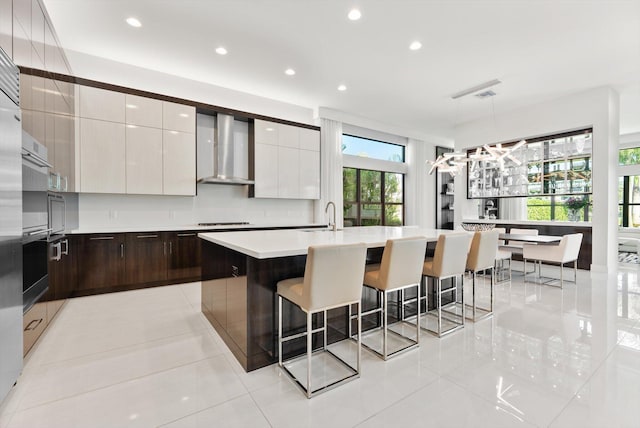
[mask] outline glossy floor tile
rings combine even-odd
[[[308,400],[276,364],[247,374],[200,312],[200,283],[195,283],[80,298],[69,300],[26,359],[19,382],[0,406],[0,427],[190,427],[356,427],[409,426],[459,427],[637,427],[640,417],[640,279],[640,268],[622,266],[617,273],[608,275],[579,271],[577,283],[567,282],[563,288],[525,283],[515,271],[512,282],[495,286],[495,313],[491,318],[466,323],[465,328],[440,339],[422,330],[419,348],[385,361],[363,349],[361,378]],[[486,282],[479,281],[475,295],[485,303],[489,295]],[[353,343],[335,347],[347,358],[354,358]],[[557,268],[545,266],[544,275],[558,276]],[[523,266],[514,262],[514,271]],[[465,282],[467,297],[470,281]]]

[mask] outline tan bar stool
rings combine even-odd
[[[472,241],[466,264],[466,270],[471,272],[472,278],[472,305],[471,303],[472,315],[470,318],[474,321],[484,318],[493,314],[494,286],[494,278],[495,274],[494,270],[498,245],[498,238],[499,232],[495,230],[481,231],[475,232]],[[476,288],[477,272],[491,270],[490,281],[490,303],[488,308],[478,307],[476,303]],[[481,316],[477,316],[478,309],[485,313]]]
[[[426,249],[426,237],[412,237],[387,240],[380,265],[370,266],[364,276],[364,285],[377,291],[379,298],[380,306],[362,314],[363,316],[377,313],[381,314],[382,345],[378,347],[371,339],[377,340],[377,329],[367,332],[363,337],[363,345],[381,357],[385,360],[393,356],[414,348],[418,346],[420,333],[419,322],[416,321],[415,338],[404,335],[390,328],[388,324],[389,319],[388,304],[389,293],[398,292],[399,314],[398,323],[405,323],[404,316],[404,290],[416,287],[417,298],[408,302],[415,302],[417,309],[417,320],[420,320],[420,289],[421,275]],[[399,341],[405,344],[398,349],[389,352],[389,334]]]
[[[452,332],[464,327],[465,314],[464,301],[464,293],[462,293],[462,301],[458,302],[458,278],[462,278],[461,288],[464,282],[463,276],[465,271],[467,256],[472,235],[465,232],[461,233],[455,232],[440,235],[437,242],[433,259],[423,263],[423,275],[429,278],[434,278],[436,286],[437,309],[437,330],[424,329],[441,337]],[[442,326],[443,315],[442,294],[454,292],[454,298],[452,302],[447,305],[457,306],[459,302],[461,309],[461,314],[446,312],[448,314],[452,314],[460,320],[444,317],[455,324],[453,328],[443,331]],[[455,278],[455,286],[448,289],[442,289],[442,279]],[[433,315],[428,309],[428,299],[426,299],[426,315]],[[426,293],[428,296],[428,287]]]
[[[367,249],[364,243],[345,245],[322,245],[309,247],[306,261],[304,277],[281,280],[277,284],[278,306],[278,344],[279,366],[293,379],[309,398],[318,393],[323,392],[360,376],[361,344],[361,307],[362,285]],[[347,363],[327,348],[327,310],[345,306],[349,307],[349,325],[351,321],[351,308],[352,304],[357,304],[357,361],[355,367]],[[306,313],[306,332],[283,337],[282,326],[282,310],[283,298],[297,306]],[[321,353],[336,359],[347,372],[343,377],[337,378],[331,377],[320,385],[312,377],[312,358]],[[283,361],[282,352],[283,342],[306,336],[306,354]],[[323,332],[324,339],[322,348],[314,353],[312,345],[313,334]],[[322,327],[313,330],[312,315],[320,312],[324,314]],[[300,380],[292,371],[300,371],[306,362],[306,379]]]

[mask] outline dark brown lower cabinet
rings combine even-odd
[[[172,280],[199,280],[201,275],[201,241],[198,237],[196,231],[187,231],[185,232],[169,232],[165,233],[165,239],[168,244],[167,271],[167,279]]]
[[[42,301],[59,301],[72,297],[77,289],[77,261],[80,248],[79,244],[80,240],[76,237],[72,236],[66,236],[58,241],[59,249],[59,258],[50,257],[48,264],[49,282],[49,291],[43,296]]]
[[[167,280],[167,249],[168,245],[164,239],[163,233],[130,233],[126,234],[125,245],[125,284],[133,284],[152,283]]]
[[[80,252],[78,262],[78,291],[81,295],[85,291],[118,286],[123,285],[125,281],[125,234],[115,234],[107,235],[98,234],[94,235],[84,235],[80,247]]]
[[[193,230],[183,232],[155,232],[81,235],[75,237],[78,242],[75,261],[77,268],[77,291],[74,295],[83,295],[142,288],[153,286],[173,284],[200,280],[200,239]]]

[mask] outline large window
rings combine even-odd
[[[640,147],[634,147],[632,148],[628,148],[619,150],[619,165],[623,166],[634,165],[640,165]]]
[[[342,150],[343,154],[387,161],[403,163],[405,159],[404,146],[350,135],[344,134],[342,140]]]
[[[343,168],[343,192],[344,226],[360,226],[379,225],[396,226],[404,224],[404,175],[399,173],[351,168]]]
[[[565,221],[570,220],[568,215],[569,211],[565,203],[571,196],[567,195],[541,196],[527,198],[527,220],[541,220],[539,221],[552,220]],[[592,215],[591,210],[592,206],[590,202],[589,204],[578,210],[579,220],[589,221]],[[591,202],[589,195],[580,195],[579,198],[587,198]]]
[[[623,176],[619,177],[619,186],[618,190],[619,208],[618,216],[619,220],[619,226],[626,227],[640,227],[640,176],[637,175],[633,176]]]

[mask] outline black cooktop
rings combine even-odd
[[[198,223],[199,226],[217,226],[236,225],[248,225],[251,223],[247,222],[207,222],[203,223]]]

